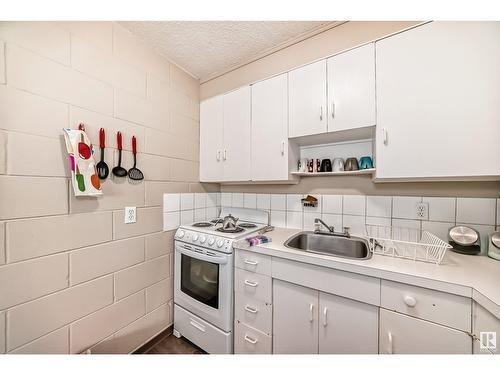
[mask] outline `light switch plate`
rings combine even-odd
[[[416,214],[419,219],[428,220],[429,214],[429,204],[426,202],[416,203]]]
[[[125,207],[125,211],[124,222],[125,224],[134,223],[136,222],[136,207]]]

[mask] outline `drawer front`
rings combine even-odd
[[[271,336],[267,335],[240,322],[235,322],[234,349],[235,354],[272,354],[272,340]]]
[[[270,304],[272,303],[272,281],[271,277],[239,269],[235,269],[235,294],[239,294],[246,298],[251,298]]]
[[[383,309],[380,309],[380,323],[379,354],[472,354],[472,339],[468,334],[458,330]]]
[[[374,277],[323,267],[275,257],[272,264],[272,277],[332,294],[371,304],[376,306],[380,306],[380,279]]]
[[[472,307],[470,298],[433,290],[385,280],[382,280],[381,289],[381,306],[389,310],[395,311],[465,331],[466,332],[471,332],[471,312]]]
[[[266,275],[271,276],[271,257],[269,256],[238,249],[236,252],[235,263],[235,267],[241,269]]]
[[[272,305],[252,298],[246,297],[236,292],[235,297],[235,319],[247,325],[270,335],[272,331]]]
[[[231,333],[227,333],[182,308],[175,304],[174,311],[175,317],[174,328],[179,331],[182,335],[192,342],[205,350],[211,354],[231,354],[233,342]]]

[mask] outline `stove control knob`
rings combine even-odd
[[[177,235],[178,238],[182,238],[185,234],[184,230],[178,230]]]
[[[221,239],[217,241],[217,247],[219,247],[219,248],[223,246],[224,242],[225,241]]]
[[[192,239],[194,242],[197,241],[199,236],[197,235],[199,234],[194,234],[192,238]]]
[[[208,245],[210,246],[214,245],[215,241],[215,238],[213,237],[209,237],[208,240]]]
[[[202,235],[200,237],[200,243],[204,243],[206,240],[206,236]]]

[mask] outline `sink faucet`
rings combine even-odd
[[[315,218],[314,222],[315,224],[315,228],[314,233],[319,234],[324,234],[343,237],[350,238],[349,227],[345,226],[343,232],[335,232],[334,227],[332,226],[327,225],[324,221],[318,218]],[[321,224],[328,229],[328,232],[321,231],[319,228],[321,226],[318,224]]]

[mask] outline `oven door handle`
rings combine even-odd
[[[196,259],[213,263],[220,264],[225,264],[229,261],[228,260],[226,256],[211,256],[184,249],[180,247],[177,247],[176,250],[180,253],[190,257]]]

